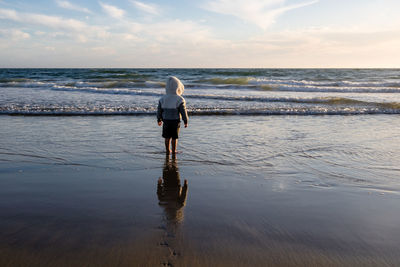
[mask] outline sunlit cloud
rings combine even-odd
[[[14,10],[8,9],[0,9],[0,19],[6,19],[11,20],[16,22],[27,23],[45,26],[50,28],[65,29],[77,31],[80,31],[88,26],[83,22],[73,19],[66,19],[56,16],[52,16],[40,14],[32,13],[21,13]]]
[[[307,67],[340,67],[344,65],[350,67],[379,67],[390,66],[395,67],[396,61],[391,59],[400,57],[400,51],[397,52],[396,45],[400,45],[400,30],[378,31],[368,29],[350,28],[336,28],[322,27],[320,28],[312,28],[300,30],[285,31],[265,34],[253,37],[240,43],[235,44],[236,51],[246,51],[246,53],[238,53],[239,58],[242,54],[244,57],[228,64],[239,67],[238,62],[248,62],[243,64],[249,67],[262,67],[267,64],[274,67],[294,67],[298,66]]]
[[[46,32],[42,31],[35,31],[34,34],[38,36],[42,36],[46,35]]]
[[[0,19],[8,19],[16,21],[20,20],[19,19],[19,17],[16,11],[14,10],[8,9],[4,9],[0,8]]]
[[[58,6],[63,7],[61,8],[77,11],[87,13],[93,13],[88,9],[75,4],[73,4],[70,2],[68,1],[58,0],[56,1],[58,5]]]
[[[9,20],[23,24],[23,25],[31,27],[35,25],[42,26],[52,29],[62,31],[69,33],[74,33],[73,37],[76,37],[80,41],[85,41],[87,37],[83,36],[92,36],[100,38],[106,38],[109,34],[105,29],[101,27],[88,25],[84,22],[74,19],[66,19],[62,17],[57,16],[53,16],[41,14],[31,13],[24,13],[9,9],[0,9],[0,19],[4,19]]]
[[[8,39],[10,39],[14,41],[20,41],[28,39],[30,39],[31,35],[30,34],[18,29],[0,29],[0,37],[4,37]]]
[[[111,48],[112,47],[102,46],[96,46],[98,47],[94,47],[90,48],[90,50],[97,53],[101,53],[103,55],[115,55],[116,53],[115,49]]]
[[[124,17],[125,13],[125,11],[117,7],[107,4],[100,2],[99,3],[104,11],[110,16],[117,19],[122,19]]]
[[[142,39],[135,35],[130,33],[126,33],[118,35],[123,39],[121,40],[128,41],[138,41],[142,40]]]
[[[197,11],[200,15],[187,19],[172,12],[170,16],[159,16],[162,12],[161,6],[142,1],[129,0],[124,2],[110,1],[113,5],[97,2],[104,12],[92,12],[89,19],[72,17],[67,17],[70,12],[60,15],[60,5],[55,7],[53,13],[46,7],[42,12],[25,10],[19,6],[14,8],[12,4],[0,5],[0,66],[11,64],[26,66],[26,58],[31,58],[30,65],[40,64],[48,66],[102,67],[397,67],[400,56],[400,20],[393,15],[386,20],[373,15],[377,8],[363,14],[370,20],[356,20],[353,24],[336,20],[332,22],[329,17],[326,21],[311,18],[305,22],[297,24],[297,20],[321,9],[326,2],[321,1],[311,9],[304,8],[304,12],[293,17],[285,17],[285,23],[279,24],[278,18],[287,11],[317,3],[311,0],[249,0],[245,2],[236,0],[216,0],[208,3],[207,10],[216,11],[211,14],[203,9]],[[244,28],[250,32],[243,34],[243,29],[237,29],[237,34],[233,38],[227,34],[219,34],[232,26],[218,22],[229,14],[249,23]],[[146,16],[136,18],[128,15],[128,11],[115,7],[127,2]],[[40,56],[50,52],[55,56],[45,58]],[[276,21],[273,29],[262,31],[258,29],[268,29]],[[76,0],[69,0],[68,3],[81,3]],[[68,2],[61,0],[52,0],[57,3]],[[388,14],[386,9],[380,13]],[[295,6],[288,3],[298,2]]]
[[[149,4],[137,1],[131,1],[132,4],[138,9],[150,14],[154,15],[158,15],[160,14],[160,10],[157,6],[153,4]]]
[[[289,5],[284,5],[286,1],[284,0],[215,0],[207,3],[204,7],[207,10],[222,14],[235,16],[245,21],[250,22],[256,25],[265,30],[273,24],[279,16],[290,10],[306,6],[317,3],[319,0],[314,0],[297,4]]]
[[[172,20],[168,21],[143,25],[140,29],[141,29],[140,33],[152,38],[152,41],[156,41],[162,43],[166,42],[171,43],[177,44],[185,40],[187,40],[191,42],[195,42],[201,40],[207,40],[212,38],[211,31],[207,27],[200,25],[195,22],[186,20]]]

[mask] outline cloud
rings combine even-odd
[[[309,67],[311,68],[318,67],[395,67],[399,64],[393,59],[400,56],[397,48],[400,43],[400,30],[378,31],[369,29],[351,28],[336,28],[322,27],[320,28],[311,28],[299,30],[275,32],[265,32],[262,34],[241,42],[235,42],[235,49],[237,52],[238,58],[233,62],[226,61],[230,66],[237,67]]]
[[[31,37],[29,33],[24,32],[18,29],[0,29],[0,36],[3,36],[14,41],[20,41],[28,39]]]
[[[212,34],[212,30],[201,24],[184,20],[173,20],[160,23],[137,25],[134,34],[140,36],[141,40],[127,40],[116,42],[116,53],[114,58],[109,61],[112,66],[137,67],[256,67],[371,67],[396,67],[399,63],[394,59],[399,57],[400,53],[397,48],[400,44],[399,30],[383,31],[377,31],[365,28],[361,29],[356,27],[352,28],[311,28],[291,30],[276,32],[263,32],[256,36],[242,40],[229,40],[219,39]]]
[[[99,46],[95,47],[91,47],[90,50],[96,53],[99,53],[103,55],[101,56],[108,55],[115,55],[116,53],[115,49],[111,48],[112,47],[102,46]]]
[[[74,19],[66,19],[56,16],[52,16],[40,14],[32,13],[20,13],[10,9],[0,9],[0,19],[6,19],[11,20],[17,22],[33,24],[39,25],[46,26],[50,28],[65,29],[76,31],[80,31],[88,26],[85,23]]]
[[[136,8],[141,10],[147,13],[154,15],[158,15],[160,14],[160,10],[159,10],[158,6],[157,6],[153,4],[147,4],[142,2],[136,1],[131,1],[131,2]]]
[[[104,11],[110,16],[117,19],[122,19],[124,17],[125,13],[125,11],[117,7],[107,4],[100,2],[99,3]]]
[[[0,9],[0,19],[5,19],[24,24],[26,26],[32,27],[34,25],[42,26],[53,29],[70,33],[70,35],[79,40],[83,41],[87,39],[82,36],[88,36],[100,38],[106,38],[109,34],[105,29],[101,27],[88,25],[84,22],[74,19],[66,19],[58,16],[54,16],[32,13],[24,13],[9,9]]]
[[[4,9],[0,8],[0,19],[5,19],[18,20],[19,18],[17,12],[14,10],[8,9]]]
[[[27,66],[94,67],[102,66],[113,67],[398,67],[400,39],[399,24],[391,22],[391,26],[378,24],[373,27],[366,23],[350,26],[317,26],[292,30],[268,31],[258,31],[250,37],[230,39],[224,39],[216,34],[214,26],[196,21],[169,18],[165,18],[161,21],[153,20],[141,23],[122,16],[117,22],[103,13],[95,14],[98,24],[90,24],[92,21],[79,20],[53,15],[32,13],[0,8],[0,19],[8,20],[10,28],[0,27],[0,66]],[[248,0],[249,6],[238,13],[237,7],[227,4],[220,13],[227,14],[247,14],[259,5],[260,9],[253,23],[258,22],[267,27],[280,15],[288,10],[309,4],[308,0],[298,0],[305,2],[297,5],[284,5],[285,0],[263,1]],[[261,21],[261,14],[271,14],[265,17]],[[51,52],[53,57],[44,57]]]
[[[218,13],[227,15],[231,15],[252,23],[258,26],[264,30],[271,26],[279,16],[290,10],[310,5],[318,2],[318,0],[313,0],[297,4],[283,6],[286,0],[245,0],[247,1],[239,0],[216,0],[214,1],[208,2],[206,6],[203,7],[206,9]]]
[[[75,4],[70,3],[69,1],[58,0],[56,1],[58,5],[58,6],[63,7],[61,8],[77,11],[87,13],[92,13],[89,9],[79,6]]]

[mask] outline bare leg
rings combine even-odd
[[[165,145],[166,153],[169,154],[170,154],[171,150],[170,149],[170,144],[171,138],[165,138]]]
[[[178,139],[172,139],[172,143],[171,141],[172,145],[172,152],[174,155],[177,151],[176,150]]]

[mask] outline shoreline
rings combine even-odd
[[[289,116],[294,116],[305,117],[309,116],[313,117],[326,116],[398,116],[400,113],[400,109],[397,113],[393,112],[361,113],[356,112],[352,113],[337,113],[333,112],[329,113],[287,113],[283,112],[260,113],[249,113],[231,112],[222,113],[224,112],[197,113],[193,113],[188,110],[188,115],[196,117],[209,116],[219,116],[223,117],[230,116],[244,116],[254,117]],[[97,117],[126,116],[139,117],[143,116],[150,117],[148,116],[154,117],[156,114],[156,112],[152,113],[111,113],[50,113],[21,113],[17,112],[15,113],[0,113],[0,116],[20,117]]]
[[[297,116],[277,117],[195,116],[187,129],[182,129],[176,159],[165,156],[159,128],[149,116],[115,117],[24,117],[0,116],[0,124],[8,126],[0,128],[0,266],[67,266],[76,265],[99,266],[220,266],[395,266],[400,263],[398,238],[400,214],[400,201],[396,152],[398,133],[398,118],[393,116],[327,116],[309,117]],[[382,183],[392,192],[381,190]]]

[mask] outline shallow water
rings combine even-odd
[[[160,129],[156,124],[155,118],[147,116],[99,117],[40,117],[0,116],[0,265],[63,266],[79,265],[102,266],[119,264],[123,266],[162,266],[169,263],[175,266],[253,266],[257,265],[306,266],[315,265],[348,266],[371,266],[384,265],[395,266],[399,264],[399,204],[400,174],[399,118],[395,115],[352,116],[205,116],[191,117],[188,129],[181,129],[177,159],[166,161]],[[184,202],[174,201],[182,194],[185,178],[188,185]],[[165,187],[164,198],[157,195],[159,178]]]
[[[389,115],[364,116],[324,116],[310,117],[294,116],[274,117],[252,116],[217,116],[192,117],[189,128],[183,129],[179,148],[182,152],[180,164],[184,166],[209,165],[209,170],[237,172],[249,178],[254,177],[278,181],[284,186],[292,186],[299,183],[304,185],[325,187],[350,186],[389,190],[398,192],[400,188],[399,172],[400,160],[400,120],[398,116]],[[2,172],[12,172],[18,169],[54,166],[89,167],[109,169],[138,170],[148,168],[157,168],[163,156],[163,147],[160,135],[161,128],[155,125],[154,117],[86,117],[40,117],[36,118],[14,117],[1,117],[2,124],[0,152],[2,163]]]

